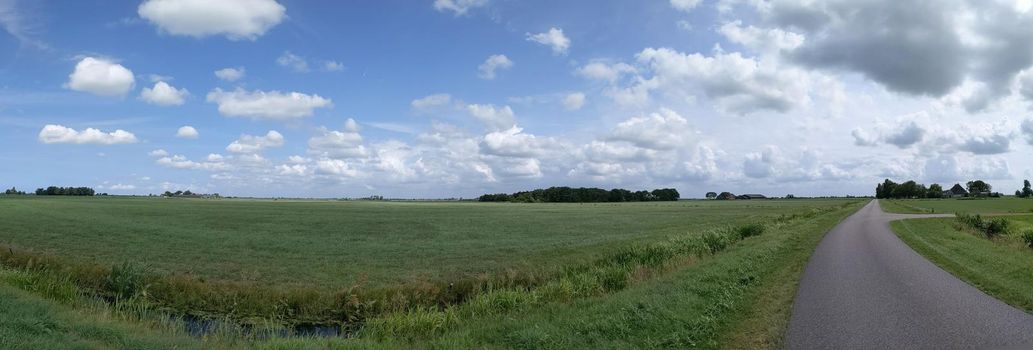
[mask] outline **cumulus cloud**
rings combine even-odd
[[[1031,145],[1033,145],[1033,119],[1025,119],[1021,124],[1021,130],[1022,134],[1026,137],[1027,142]]]
[[[231,67],[221,69],[214,72],[215,76],[222,80],[232,82],[241,79],[246,76],[246,71],[244,67]]]
[[[260,152],[266,148],[277,147],[281,147],[284,143],[284,136],[275,130],[271,130],[264,136],[260,136],[244,135],[239,138],[226,147],[226,150],[233,153],[254,154]]]
[[[39,141],[46,144],[92,144],[107,145],[136,143],[137,139],[134,134],[120,129],[107,133],[94,128],[90,128],[80,131],[60,125],[48,124],[39,132],[38,137]]]
[[[1010,149],[1011,135],[1004,135],[996,134],[998,135],[975,136],[967,139],[960,145],[960,149],[964,151],[979,155],[986,155],[1007,153]]]
[[[680,11],[689,12],[698,6],[703,0],[669,0],[672,7]]]
[[[854,139],[854,144],[858,146],[876,146],[879,142],[878,138],[870,134],[866,131],[860,128],[854,128],[851,133]]]
[[[569,111],[573,111],[581,109],[585,105],[586,98],[585,94],[580,92],[572,93],[566,95],[563,99],[563,105],[565,109]]]
[[[904,2],[888,0],[866,1],[837,0],[817,2],[798,0],[749,2],[758,12],[764,25],[800,34],[807,37],[797,49],[785,53],[785,57],[803,66],[858,73],[892,91],[913,95],[944,96],[970,79],[982,85],[965,107],[973,112],[985,109],[993,99],[1010,94],[1010,86],[1017,74],[1033,65],[1033,33],[1023,29],[1033,25],[1033,12],[1016,10],[1011,2],[953,0]]]
[[[787,155],[779,146],[767,145],[761,152],[747,153],[743,163],[743,175],[753,179],[763,179],[779,183],[825,181],[834,181],[848,179],[854,177],[852,173],[846,170],[840,165],[823,162],[821,153],[814,150],[805,149],[796,155]]]
[[[280,23],[286,16],[286,8],[274,0],[223,0],[219,1],[197,0],[147,0],[138,7],[139,16],[155,25],[163,32],[175,35],[202,37],[217,35],[223,35],[232,40],[248,39],[254,40],[263,35],[270,29]]]
[[[322,70],[328,72],[334,72],[343,71],[345,67],[342,63],[336,61],[328,60],[324,61],[322,66]]]
[[[467,14],[469,10],[488,5],[488,0],[434,0],[433,7],[440,12],[452,11],[457,17],[462,16]]]
[[[277,58],[276,63],[281,66],[289,68],[296,72],[306,72],[310,71],[310,69],[307,60],[299,56],[294,54],[289,51],[285,51]]]
[[[317,95],[309,95],[297,92],[283,93],[276,91],[267,92],[258,90],[249,92],[239,88],[233,91],[227,91],[217,88],[207,95],[207,101],[218,104],[220,114],[231,117],[245,117],[255,119],[289,120],[312,116],[316,108],[324,108],[332,106],[332,101]]]
[[[440,93],[442,94],[435,94],[426,96],[422,98],[416,99],[411,102],[411,106],[415,111],[422,112],[429,112],[436,108],[451,104],[452,98],[450,94]]]
[[[168,156],[169,154],[166,150],[162,149],[155,149],[147,154],[153,157],[161,157]]]
[[[489,129],[496,130],[504,130],[509,129],[515,125],[515,115],[513,111],[509,106],[498,107],[490,104],[486,105],[474,104],[466,106],[468,112],[471,116],[485,124]]]
[[[695,130],[691,127],[686,119],[674,111],[667,109],[663,109],[657,113],[653,113],[648,116],[635,117],[619,123],[614,129],[608,139],[610,140],[630,142],[638,147],[657,150],[667,150],[684,145],[689,142],[695,141],[697,137]]]
[[[86,92],[101,96],[125,96],[135,84],[135,78],[133,72],[123,66],[107,59],[91,57],[84,57],[77,63],[73,73],[69,75],[69,80],[64,86],[72,90]]]
[[[358,124],[354,120],[349,118],[345,124],[343,130],[339,131],[322,128],[320,134],[309,139],[308,144],[310,154],[324,158],[340,159],[365,157],[368,153],[366,148],[363,144],[363,138],[359,132]]]
[[[618,63],[610,64],[603,62],[593,62],[578,68],[577,73],[582,76],[590,79],[608,81],[606,82],[614,83],[624,75],[627,74],[636,72],[636,68],[626,63]]]
[[[178,89],[163,81],[159,81],[151,88],[143,88],[141,91],[140,98],[148,103],[161,106],[176,106],[184,104],[185,99],[190,93],[185,89]]]
[[[546,138],[540,138],[534,135],[524,133],[522,128],[513,125],[510,129],[491,132],[485,135],[479,145],[482,153],[490,155],[508,157],[521,157],[526,158],[538,156],[547,151],[547,149],[557,145],[557,141]]]
[[[571,40],[567,37],[565,35],[562,29],[553,27],[546,32],[534,34],[528,33],[526,34],[527,40],[548,46],[552,49],[553,53],[559,55],[566,55],[571,44]]]
[[[915,122],[911,121],[903,125],[895,131],[884,135],[884,141],[900,148],[907,148],[923,140],[926,133],[925,129],[920,126]]]
[[[193,126],[182,126],[177,130],[176,137],[190,139],[196,139],[200,136],[198,132]]]
[[[514,64],[507,56],[499,54],[493,55],[486,59],[478,68],[478,76],[482,79],[491,80],[495,78],[497,70],[503,70],[511,68]]]

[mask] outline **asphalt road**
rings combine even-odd
[[[899,219],[945,215],[916,215],[883,213],[877,201],[873,201],[846,219],[826,235],[809,261],[802,278],[793,307],[786,342],[788,349],[1033,349],[1033,316],[997,300],[956,278],[917,254],[891,232],[888,222]]]

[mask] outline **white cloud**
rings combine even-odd
[[[199,135],[198,131],[192,126],[182,126],[177,130],[176,137],[182,138],[193,139],[198,139]]]
[[[556,143],[551,140],[538,138],[534,135],[523,133],[521,128],[514,126],[506,130],[495,131],[485,135],[480,143],[480,148],[482,153],[491,155],[507,157],[532,157],[540,155],[544,150],[544,148]]]
[[[697,134],[684,117],[669,109],[663,109],[657,113],[653,113],[648,116],[634,117],[618,124],[611,133],[608,140],[629,142],[638,147],[656,150],[668,150],[694,142],[697,138]]]
[[[324,108],[332,106],[332,101],[317,95],[309,95],[297,92],[283,93],[276,91],[257,91],[249,92],[239,88],[233,91],[227,91],[217,88],[207,95],[207,101],[217,103],[220,114],[232,117],[246,117],[256,119],[288,120],[312,116],[315,108]]]
[[[141,91],[140,98],[145,101],[152,104],[162,106],[176,106],[184,104],[185,99],[190,93],[185,89],[177,89],[163,81],[159,81],[151,88],[143,88]]]
[[[434,0],[433,7],[440,12],[451,11],[457,16],[467,15],[468,11],[475,8],[482,7],[488,4],[488,0]]]
[[[222,0],[218,1],[200,0],[147,0],[138,7],[139,16],[156,25],[161,31],[174,35],[181,35],[197,37],[204,37],[214,35],[223,35],[232,40],[248,39],[254,40],[263,35],[270,29],[280,23],[286,16],[286,8],[274,0]]]
[[[157,149],[148,153],[149,156],[156,157],[161,157],[168,156],[169,154],[166,150],[162,149]]]
[[[487,105],[472,104],[466,106],[469,114],[487,126],[490,130],[505,130],[509,129],[515,125],[515,115],[513,111],[509,106],[497,107],[491,104]]]
[[[670,0],[671,6],[680,11],[689,12],[698,6],[703,0]]]
[[[854,144],[858,146],[876,146],[878,143],[878,138],[870,134],[864,130],[860,128],[856,128],[850,132],[854,139]]]
[[[84,57],[79,61],[65,86],[72,90],[86,92],[102,96],[125,96],[135,83],[135,78],[132,72],[123,66],[106,59],[91,57]]]
[[[1021,132],[1026,138],[1027,142],[1031,145],[1033,145],[1033,119],[1025,119],[1021,124]]]
[[[343,71],[345,66],[341,63],[336,61],[328,60],[323,62],[322,68],[324,71],[331,72]]]
[[[284,143],[284,136],[275,130],[271,130],[264,136],[260,136],[244,135],[239,138],[226,147],[226,150],[233,153],[254,154],[260,152],[266,148],[277,147],[281,147]]]
[[[288,51],[284,51],[276,60],[276,63],[281,66],[290,68],[296,72],[306,72],[310,71],[307,60]]]
[[[30,18],[18,9],[18,2],[14,0],[7,0],[5,1],[0,1],[0,27],[13,37],[17,39],[23,44],[27,44],[45,50],[48,46],[37,39],[39,29],[37,24]]]
[[[349,118],[346,122],[343,130],[339,131],[326,129],[326,128],[321,129],[321,135],[315,136],[309,139],[308,144],[310,154],[323,158],[341,159],[350,158],[360,158],[368,155],[367,149],[363,144],[363,138],[359,132],[358,124],[353,120]]]
[[[451,95],[442,93],[443,94],[435,94],[426,96],[422,98],[416,99],[411,102],[411,106],[415,111],[422,112],[428,112],[436,108],[448,105],[451,103],[452,99]]]
[[[546,32],[535,34],[527,33],[527,40],[551,47],[554,54],[560,55],[564,55],[567,53],[571,43],[570,39],[566,37],[562,29],[553,27]]]
[[[478,68],[478,76],[482,79],[491,80],[495,78],[497,70],[503,70],[511,68],[514,64],[507,56],[499,54],[493,55],[486,59]]]
[[[223,162],[224,158],[217,161],[212,161],[198,162],[190,160],[186,157],[181,155],[162,156],[154,161],[159,165],[166,167],[180,169],[208,170],[211,171],[221,171],[230,170],[230,165]]]
[[[608,81],[606,82],[614,83],[624,75],[631,73],[636,73],[636,68],[628,64],[624,63],[608,64],[604,62],[592,62],[578,69],[577,73],[580,75],[590,79]]]
[[[92,128],[87,128],[81,132],[61,125],[48,124],[39,132],[38,137],[39,141],[46,144],[94,144],[107,145],[137,143],[137,138],[132,133],[119,129],[113,132],[108,133]]]
[[[566,95],[563,99],[563,105],[566,110],[571,111],[579,110],[584,106],[586,98],[585,94],[580,92],[572,93]]]
[[[221,69],[214,72],[215,76],[222,80],[232,82],[241,79],[246,76],[246,71],[244,67],[231,67]]]

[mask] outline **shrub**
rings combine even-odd
[[[715,254],[723,250],[727,247],[728,243],[726,239],[725,235],[718,232],[709,231],[702,234],[701,237],[703,241],[704,247],[708,250],[710,254]]]
[[[1033,248],[1033,229],[1027,229],[1022,232],[1021,237],[1027,247]]]
[[[760,235],[764,232],[765,228],[764,224],[755,223],[753,224],[749,224],[738,227],[736,231],[741,239]]]
[[[146,269],[126,262],[113,266],[110,274],[105,281],[105,290],[111,294],[110,296],[117,300],[130,299],[145,295],[147,287],[146,280]]]
[[[993,218],[986,221],[984,231],[987,237],[990,238],[1008,233],[1009,229],[1010,223],[1007,219],[1003,218]]]

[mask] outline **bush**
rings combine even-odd
[[[114,299],[119,300],[132,299],[146,294],[147,285],[146,282],[146,269],[126,262],[113,266],[110,274],[105,281],[105,288],[111,295]]]
[[[741,239],[760,235],[765,231],[765,226],[758,223],[748,224],[737,228],[736,231]]]
[[[715,254],[725,249],[728,245],[725,235],[718,232],[706,232],[701,235],[704,245],[710,254]]]
[[[1010,222],[1005,218],[1000,217],[996,218],[985,219],[978,214],[972,215],[961,213],[956,213],[956,220],[961,223],[984,234],[987,238],[991,238],[1008,233],[1010,226]]]
[[[1007,234],[1009,230],[1010,223],[1007,219],[1003,218],[993,218],[986,221],[985,227],[984,231],[987,237],[990,238],[1000,235]]]
[[[1021,237],[1027,247],[1033,248],[1033,229],[1027,229],[1022,232]]]

